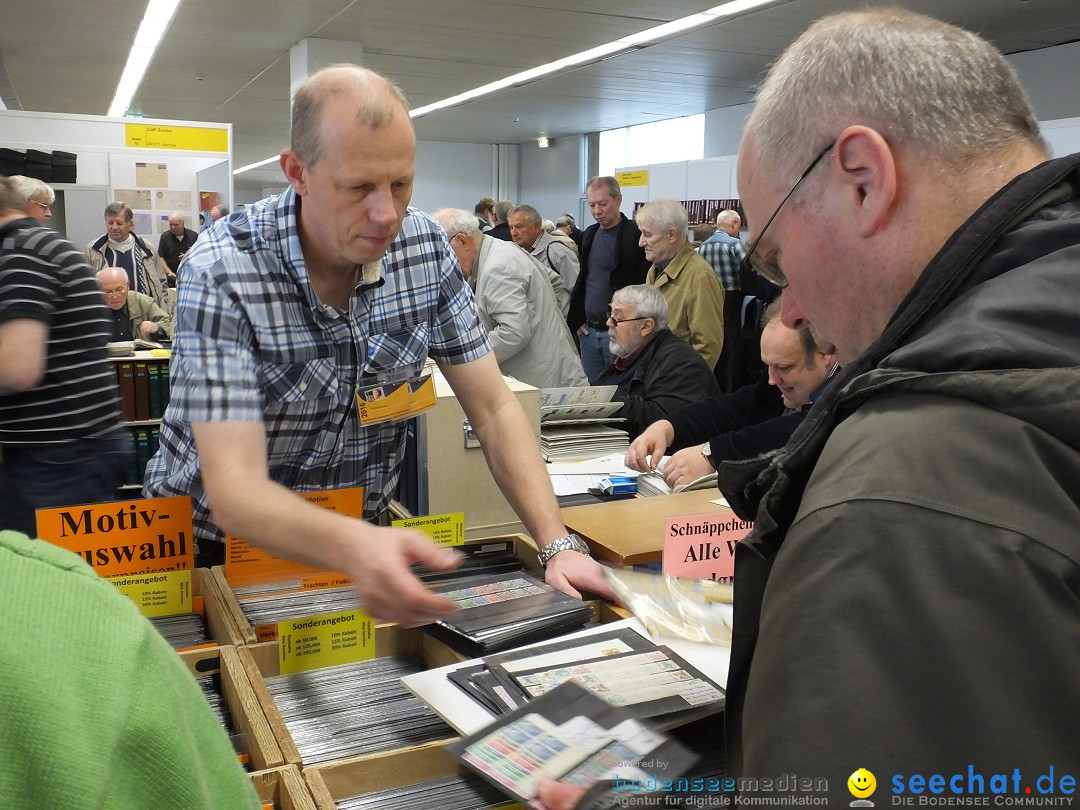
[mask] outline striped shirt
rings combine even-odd
[[[311,284],[298,238],[297,197],[289,190],[228,217],[203,234],[184,259],[184,282],[179,287],[171,368],[171,400],[162,422],[159,451],[147,466],[143,492],[151,496],[190,494],[197,538],[222,539],[222,533],[212,521],[191,431],[192,423],[259,422],[266,428],[269,478],[295,491],[364,486],[364,515],[371,517],[384,511],[398,481],[407,423],[360,426],[355,403],[356,387],[418,379],[429,354],[443,364],[466,363],[491,351],[472,296],[441,228],[424,213],[409,208],[399,234],[381,262],[381,278],[365,278],[353,293],[348,311],[321,304]]]
[[[0,393],[0,443],[10,445],[54,445],[103,436],[117,430],[122,421],[114,369],[106,361],[105,345],[111,338],[111,321],[100,288],[81,251],[50,229],[38,226],[35,220],[21,219],[0,227],[0,324],[26,318],[48,324],[47,363],[44,377],[37,387],[24,392]]]

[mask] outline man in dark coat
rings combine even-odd
[[[778,299],[765,310],[761,346],[761,357],[766,369],[757,381],[734,392],[693,403],[650,425],[629,447],[626,465],[643,472],[652,471],[668,449],[676,450],[663,468],[663,474],[668,486],[675,487],[714,472],[723,461],[748,459],[783,447],[839,367],[835,358],[835,346],[817,338],[809,328],[791,329],[778,319],[780,304]]]
[[[707,365],[692,347],[667,329],[667,304],[662,294],[652,285],[631,285],[616,292],[612,299],[608,318],[610,349],[615,360],[599,375],[596,385],[618,385],[614,398],[624,403],[616,415],[627,420],[625,427],[632,440],[655,421],[692,402],[720,394],[719,386]]]
[[[586,196],[591,214],[597,222],[585,230],[580,251],[580,271],[571,297],[567,321],[572,333],[577,335],[584,369],[590,381],[595,383],[599,375],[611,362],[606,310],[614,292],[628,285],[644,283],[651,264],[639,244],[640,230],[634,222],[621,213],[622,196],[620,187],[614,177],[594,177],[586,184]]]

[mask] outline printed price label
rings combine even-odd
[[[192,612],[191,570],[176,570],[148,574],[107,577],[122,593],[131,599],[145,616],[152,617],[182,614]]]
[[[426,516],[391,521],[393,527],[414,529],[422,532],[435,542],[444,546],[459,546],[464,544],[465,538],[465,524],[463,512]]]
[[[368,660],[375,656],[374,621],[366,611],[355,610],[307,617],[300,619],[278,622],[277,629],[280,669],[281,674],[292,674],[318,668]]]

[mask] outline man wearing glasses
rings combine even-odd
[[[1050,162],[1032,111],[1010,66],[990,44],[961,29],[901,10],[838,14],[813,25],[778,61],[760,90],[740,147],[738,181],[752,236],[747,258],[757,272],[784,290],[781,319],[788,327],[812,326],[835,344],[843,369],[782,452],[721,470],[721,487],[740,516],[757,522],[735,554],[735,620],[726,715],[730,775],[829,774],[830,795],[849,802],[842,775],[862,766],[877,774],[943,773],[1010,773],[1032,781],[1052,763],[1080,764],[1080,712],[1075,680],[1080,667],[1080,328],[1080,155]]]
[[[695,349],[668,329],[668,305],[662,293],[654,285],[627,285],[613,295],[607,318],[609,345],[614,360],[599,376],[596,385],[618,385],[613,399],[624,403],[616,415],[627,420],[625,427],[632,441],[651,424],[690,403],[721,394],[711,370]]]

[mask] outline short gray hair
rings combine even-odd
[[[322,68],[306,80],[297,91],[292,102],[291,135],[291,147],[309,167],[316,164],[322,153],[322,112],[328,100],[341,97],[356,99],[356,119],[371,129],[378,129],[391,117],[395,103],[408,113],[408,103],[401,89],[387,78],[369,69],[345,62]]]
[[[507,217],[515,213],[520,213],[524,215],[527,221],[531,224],[541,223],[543,217],[535,207],[525,204],[514,206],[507,214]]]
[[[471,239],[481,234],[476,216],[462,209],[446,207],[436,211],[432,216],[442,227],[446,233],[448,239],[459,233],[463,233]]]
[[[114,202],[107,205],[104,211],[104,218],[108,219],[110,217],[122,216],[126,223],[133,223],[133,213],[132,209],[122,202]]]
[[[623,286],[613,294],[611,301],[613,305],[617,303],[625,304],[633,308],[637,317],[651,318],[655,321],[657,330],[668,328],[669,311],[667,302],[660,290],[652,285],[644,284]]]
[[[815,153],[847,126],[860,123],[878,131],[891,143],[959,170],[1012,141],[1027,141],[1046,152],[1033,111],[1011,66],[997,49],[973,33],[932,18],[899,9],[876,9],[830,15],[811,26],[780,56],[759,89],[745,131],[755,148],[755,162],[792,182]]]
[[[506,222],[509,212],[515,207],[515,203],[510,200],[500,200],[495,205],[494,212],[496,219],[500,222]]]
[[[574,219],[566,214],[559,216],[555,223],[555,227],[559,228],[567,226],[574,226]]]
[[[644,223],[652,226],[659,231],[675,230],[679,233],[685,235],[688,223],[687,211],[680,202],[669,199],[659,199],[647,203],[635,213],[634,217],[639,226]]]
[[[741,218],[737,211],[730,209],[724,209],[717,214],[715,223],[717,227],[723,227],[729,225],[738,223],[741,227]]]
[[[621,188],[615,177],[611,176],[597,176],[590,179],[585,186],[586,193],[593,188],[601,188],[607,190],[611,197],[615,197],[621,195]]]
[[[56,197],[54,190],[46,183],[36,178],[32,178],[20,175],[14,175],[7,178],[16,193],[22,196],[28,204],[34,196],[44,195],[47,200],[49,206],[55,201]]]

